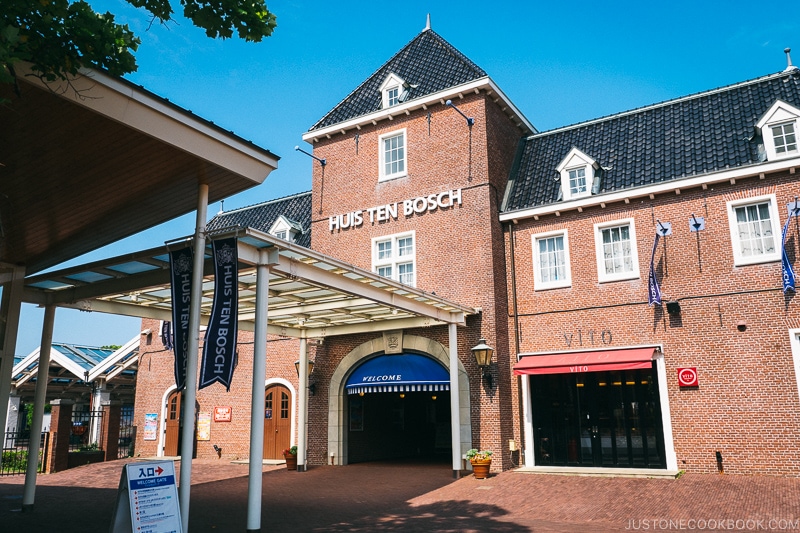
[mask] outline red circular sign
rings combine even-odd
[[[678,368],[678,376],[679,386],[684,387],[694,387],[698,386],[698,378],[697,371],[695,367],[689,367],[685,368]]]

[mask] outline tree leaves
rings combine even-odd
[[[134,54],[141,42],[127,26],[115,23],[113,13],[98,14],[83,0],[4,0],[0,20],[0,83],[15,84],[14,65],[22,61],[32,63],[34,71],[46,81],[65,80],[77,74],[82,67],[100,67],[115,75],[122,75],[137,70]],[[236,31],[238,37],[250,42],[258,42],[270,35],[276,26],[276,18],[266,7],[264,0],[180,0],[185,16],[212,38],[231,38]],[[147,11],[154,19],[164,23],[172,20],[173,10],[169,0],[126,0],[133,6]]]

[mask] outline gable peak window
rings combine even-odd
[[[797,135],[800,119],[800,109],[778,99],[756,124],[756,129],[759,130],[766,154],[768,160],[776,160],[789,157],[797,157],[800,153],[798,148]]]
[[[559,173],[561,185],[561,198],[564,200],[569,200],[591,195],[595,184],[598,177],[596,172],[599,168],[599,164],[592,158],[577,148],[573,148],[562,161],[555,170]]]
[[[404,101],[408,94],[408,84],[401,78],[394,73],[390,73],[382,84],[379,89],[382,99],[382,108],[384,109],[398,105]]]

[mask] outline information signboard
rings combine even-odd
[[[180,512],[178,500],[174,462],[170,461],[159,461],[157,462],[132,462],[123,467],[111,531],[115,533],[178,533],[182,531]]]

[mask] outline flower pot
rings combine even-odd
[[[297,470],[297,455],[285,454],[284,456],[286,463],[287,470]]]
[[[473,474],[476,479],[486,479],[489,475],[490,468],[491,464],[491,458],[486,460],[470,460],[473,470]]]

